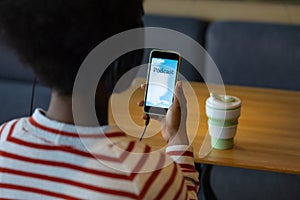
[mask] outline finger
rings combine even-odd
[[[181,89],[182,85],[181,81],[178,81],[176,84],[174,92],[174,99],[173,104],[174,106],[178,106],[180,105],[180,101],[179,103],[181,96],[180,87]]]
[[[141,107],[144,106],[144,100],[140,101],[136,104]]]
[[[182,87],[182,81],[178,81],[176,84],[176,86],[175,91],[176,89],[175,93],[176,92],[178,97],[180,98],[184,97],[184,95]]]
[[[175,99],[178,98],[176,99],[180,102],[177,102],[183,105],[187,104],[186,103],[186,99],[183,91],[182,85],[182,81],[178,81],[176,85],[174,93],[175,93]]]
[[[141,89],[144,90],[145,90],[146,86],[145,82],[144,84],[141,84]]]
[[[142,117],[143,120],[146,120],[147,119],[147,115],[145,114],[143,114]]]
[[[176,84],[176,86],[174,92],[174,100],[171,107],[169,108],[172,110],[177,108],[186,109],[186,99],[183,92],[182,86],[182,82],[180,81],[179,80]]]

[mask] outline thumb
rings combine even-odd
[[[174,99],[174,103],[173,101],[174,106],[179,106],[180,108],[180,105],[183,106],[187,105],[186,104],[186,99],[183,92],[182,85],[182,81],[178,81],[176,84],[176,86],[174,92],[175,97]]]

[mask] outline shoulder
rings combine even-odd
[[[9,135],[11,135],[15,132],[19,130],[22,130],[22,126],[23,127],[27,120],[27,118],[17,118],[4,123],[0,126],[0,140],[1,142],[6,140]]]

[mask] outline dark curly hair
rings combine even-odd
[[[133,28],[143,27],[142,18],[143,13],[142,8],[142,0],[0,0],[0,29],[8,46],[15,50],[24,64],[32,68],[43,83],[51,88],[56,90],[62,95],[70,95],[72,92],[74,81],[79,68],[82,62],[91,50],[100,43],[114,34]]]

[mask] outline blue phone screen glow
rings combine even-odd
[[[165,108],[169,108],[171,105],[173,100],[174,94],[174,88],[177,76],[177,74],[178,60],[174,60],[158,58],[152,58],[151,63],[150,69],[147,95],[146,102],[146,106]]]

